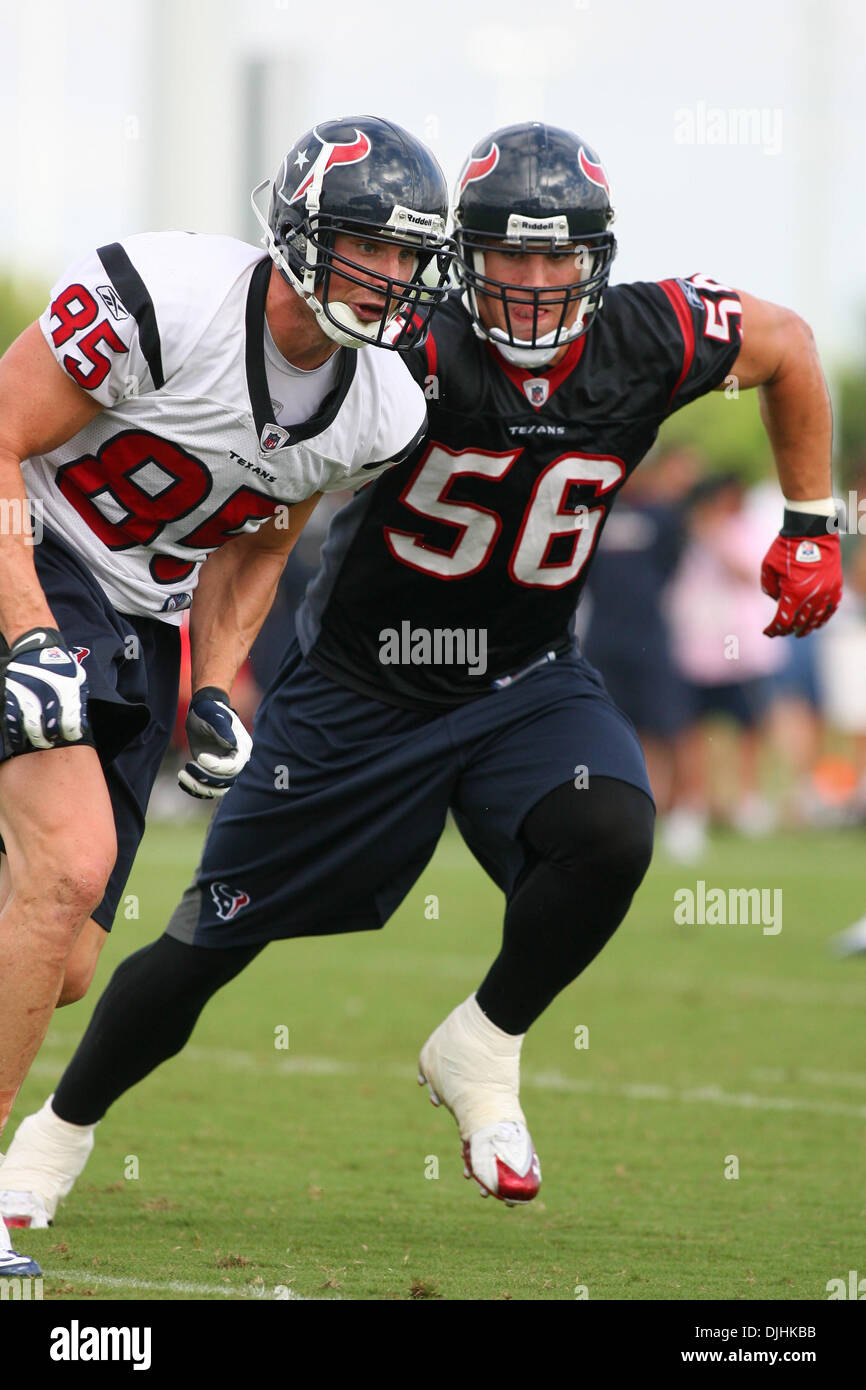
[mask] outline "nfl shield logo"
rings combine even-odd
[[[524,390],[528,400],[534,407],[539,408],[545,404],[549,395],[549,381],[545,378],[533,378],[523,382]]]
[[[264,427],[261,434],[260,441],[262,450],[267,452],[272,451],[283,444],[289,437],[289,432],[277,425],[273,424]]]

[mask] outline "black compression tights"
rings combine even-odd
[[[650,861],[654,812],[645,794],[619,780],[597,777],[579,791],[567,784],[546,796],[526,818],[521,835],[530,858],[507,906],[502,949],[478,992],[478,1002],[490,1019],[507,1033],[523,1033],[555,996],[591,962],[622,920]],[[76,1124],[95,1124],[119,1096],[184,1047],[206,1002],[258,954],[262,946],[216,949],[188,946],[164,935],[120,964],[99,1002],[84,1037],[57,1088],[52,1108],[60,1118]]]
[[[560,992],[588,966],[620,924],[650,863],[655,810],[646,794],[619,779],[590,776],[589,785],[578,790],[566,783],[544,797],[524,820],[521,836],[529,860],[508,901],[501,950],[476,995],[480,1008],[498,1027],[511,1034],[522,1034]]]
[[[189,946],[165,935],[124,960],[116,970],[95,1009],[85,1035],[58,1085],[51,1107],[59,1117],[73,1124],[92,1124],[100,1120],[112,1103],[123,1093],[184,1047],[206,1002],[238,973],[263,949],[262,945],[224,949]]]

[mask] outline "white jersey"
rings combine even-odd
[[[340,349],[334,385],[312,418],[277,425],[268,388],[264,347],[265,305],[271,262],[257,249],[226,237],[171,232],[139,235],[99,249],[72,267],[56,285],[39,325],[58,362],[105,409],[67,443],[21,465],[29,495],[40,503],[45,525],[60,535],[81,557],[119,612],[180,621],[179,610],[190,605],[199,569],[207,554],[235,534],[256,530],[274,515],[276,525],[288,523],[285,507],[317,493],[359,488],[408,454],[422,434],[427,420],[423,394],[396,353],[374,348]]]

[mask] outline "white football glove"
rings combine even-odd
[[[88,691],[86,673],[67,648],[60,632],[52,628],[35,628],[24,633],[14,642],[4,663],[5,731],[7,744],[12,754],[34,749],[41,750],[80,743],[88,731],[86,706]]]
[[[192,758],[178,774],[178,782],[182,789],[195,798],[209,799],[222,797],[228,791],[247,762],[252,749],[252,740],[236,712],[230,706],[228,693],[216,687],[202,687],[193,694],[186,719],[186,731]]]

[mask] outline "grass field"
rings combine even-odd
[[[836,961],[825,948],[829,937],[865,911],[864,836],[850,831],[744,841],[719,837],[700,867],[686,871],[658,858],[618,935],[594,965],[543,1015],[524,1046],[522,1099],[543,1166],[541,1197],[527,1209],[506,1209],[463,1180],[456,1125],[415,1084],[416,1053],[432,1027],[479,983],[499,943],[501,899],[453,833],[384,933],[275,944],[209,1005],[186,1051],[120,1100],[103,1123],[88,1167],[50,1231],[17,1233],[16,1245],[42,1261],[45,1298],[574,1299],[578,1287],[592,1300],[825,1299],[828,1280],[866,1269],[864,1171],[866,1128],[866,960]],[[162,930],[195,861],[202,828],[152,826],[128,889],[140,899],[140,919],[118,922],[89,1000],[60,1012],[13,1114],[13,1125],[50,1091],[115,963]],[[757,925],[675,926],[672,894],[701,878],[709,886],[782,888],[783,928],[773,936]],[[425,899],[438,896],[439,920],[425,917]],[[579,1027],[588,1029],[588,1047],[575,1047]]]

